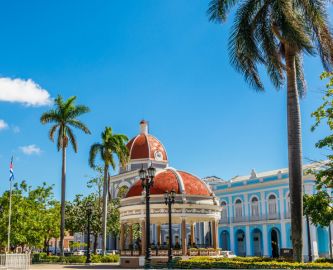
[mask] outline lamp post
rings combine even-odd
[[[175,203],[175,193],[176,193],[174,189],[172,189],[171,192],[166,191],[164,195],[165,195],[165,203],[168,207],[169,228],[169,238],[168,257],[168,264],[169,268],[171,266],[172,258],[172,244],[173,246],[172,239],[172,220],[171,205]]]
[[[153,185],[156,169],[152,167],[152,165],[146,170],[142,168],[139,172],[139,175],[142,182],[142,186],[145,190],[146,208],[146,237],[145,241],[146,245],[145,264],[145,268],[150,268],[151,262],[151,254],[150,233],[150,189]]]
[[[93,210],[93,205],[91,201],[88,201],[86,204],[87,223],[87,254],[86,263],[91,263],[91,259],[90,242],[90,228],[91,218]]]

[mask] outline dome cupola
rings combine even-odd
[[[140,133],[129,141],[127,145],[127,148],[129,152],[129,159],[130,170],[137,169],[141,167],[141,165],[145,165],[146,168],[148,164],[153,164],[157,168],[164,168],[168,165],[168,160],[167,153],[163,145],[156,137],[152,136],[149,132],[148,122],[143,119],[140,123]]]

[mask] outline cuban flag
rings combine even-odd
[[[14,178],[13,163],[13,157],[11,158],[10,167],[10,177],[9,179],[11,182]]]

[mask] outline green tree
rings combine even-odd
[[[232,65],[244,75],[246,81],[258,91],[264,91],[264,86],[261,81],[258,69],[258,65],[264,66],[271,81],[276,88],[281,88],[285,83],[285,76],[287,80],[287,111],[288,135],[289,182],[291,205],[291,214],[292,240],[294,259],[298,261],[302,261],[302,223],[303,211],[302,178],[303,174],[302,167],[301,122],[299,98],[305,91],[305,83],[302,62],[302,54],[312,55],[319,53],[325,69],[331,69],[333,61],[333,42],[328,21],[326,6],[328,0],[278,0],[266,1],[248,0],[244,1],[230,0],[211,0],[208,9],[208,14],[211,21],[222,23],[226,20],[228,14],[233,7],[240,4],[236,12],[233,26],[229,41],[229,53]]]
[[[107,219],[108,207],[108,187],[109,167],[111,166],[114,171],[116,169],[115,156],[117,157],[122,167],[127,163],[128,157],[128,151],[126,147],[126,143],[128,140],[127,136],[120,134],[113,134],[111,127],[106,127],[101,135],[102,139],[102,143],[96,143],[92,145],[90,150],[89,157],[89,164],[92,168],[96,167],[95,161],[98,153],[100,154],[101,159],[104,163],[104,171],[103,194],[103,205],[102,228],[102,246],[103,254],[105,254],[106,250]]]
[[[333,133],[332,135],[333,127],[333,72],[324,72],[321,76],[321,80],[327,79],[329,80],[326,86],[326,90],[323,99],[323,103],[312,115],[315,119],[315,124],[311,127],[313,132],[323,121],[332,133],[316,142],[316,147],[320,149],[324,149],[328,150],[330,154],[327,155],[327,159],[323,162],[319,162],[319,166],[317,168],[308,170],[308,173],[316,176],[316,188],[318,192],[312,195],[304,195],[304,213],[310,217],[312,223],[324,227],[328,227],[331,223],[333,219],[333,207],[332,194],[327,193],[333,186]],[[330,245],[330,254],[332,258],[332,248]],[[331,239],[331,231],[329,227],[329,233]]]
[[[49,239],[59,234],[59,222],[55,224],[53,223],[60,220],[60,214],[58,205],[58,202],[54,199],[52,186],[48,186],[46,183],[33,189],[24,181],[19,184],[15,182],[12,194],[12,211],[11,234],[11,248],[15,249],[16,247],[41,248],[44,246],[44,249],[48,243]],[[5,246],[7,241],[7,235],[9,199],[9,191],[6,191],[0,198],[1,213],[0,218],[0,246]]]
[[[52,123],[53,124],[49,132],[49,137],[51,141],[54,141],[55,134],[57,131],[57,145],[58,151],[62,150],[62,163],[61,196],[61,213],[60,236],[60,251],[62,256],[64,256],[64,246],[63,248],[64,240],[65,218],[65,205],[66,183],[66,151],[69,141],[72,146],[76,154],[78,148],[77,141],[73,131],[73,127],[80,130],[87,134],[91,133],[87,126],[76,118],[80,116],[88,112],[89,112],[89,107],[82,105],[75,105],[76,97],[74,96],[64,101],[62,97],[58,96],[55,100],[55,109],[51,109],[50,111],[43,113],[40,119],[41,123],[44,124]]]

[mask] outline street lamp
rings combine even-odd
[[[91,201],[88,201],[86,204],[87,223],[87,254],[86,263],[91,263],[91,259],[90,242],[90,228],[91,218],[93,211],[93,205]]]
[[[143,165],[139,172],[139,176],[142,182],[142,186],[145,190],[146,208],[146,237],[145,241],[146,245],[145,266],[146,268],[150,268],[151,262],[151,255],[150,234],[150,189],[153,184],[156,171],[156,169],[152,167],[152,164],[146,171],[143,167]]]
[[[168,264],[169,268],[171,266],[172,258],[172,228],[171,209],[171,205],[175,203],[175,195],[176,193],[174,189],[172,189],[171,192],[166,191],[164,195],[165,199],[165,203],[168,207],[169,228],[169,238],[168,257]]]

